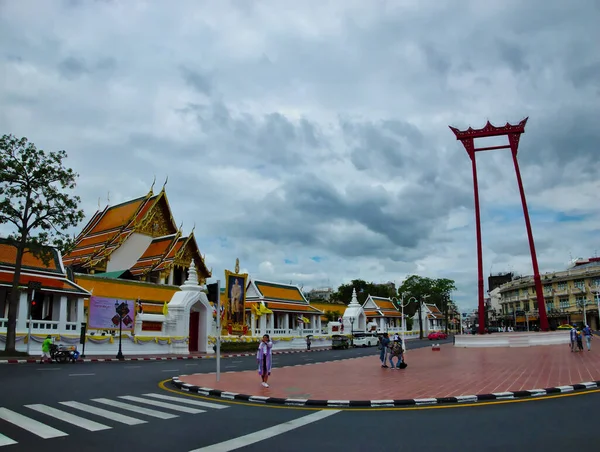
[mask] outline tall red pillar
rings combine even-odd
[[[536,254],[532,230],[521,176],[517,158],[519,139],[529,118],[525,119],[515,126],[508,123],[501,127],[495,127],[488,121],[482,129],[474,129],[470,127],[466,130],[462,131],[450,126],[457,139],[461,141],[467,152],[472,162],[473,171],[477,240],[478,276],[479,322],[479,333],[483,334],[485,326],[485,313],[482,250],[480,216],[480,212],[475,155],[478,151],[505,149],[510,149],[511,151],[521,199],[532,261],[534,281],[541,329],[546,332],[549,328],[548,321]],[[509,145],[476,148],[473,139],[508,135]]]

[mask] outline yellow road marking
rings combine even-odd
[[[220,398],[203,396],[176,389],[168,388],[164,385],[172,379],[167,379],[160,382],[158,386],[163,390],[185,396],[212,401],[218,400],[223,403],[237,405],[267,408],[281,409],[306,410],[310,411],[325,410],[329,409],[334,410],[359,411],[410,411],[436,409],[445,409],[475,407],[494,405],[529,402],[584,395],[594,393],[599,393],[600,389],[543,396],[533,396],[526,398],[507,400],[484,401],[472,403],[460,403],[445,405],[441,405],[397,407],[307,407],[289,406],[270,404],[260,404],[242,401],[235,401]]]

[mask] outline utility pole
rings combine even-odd
[[[419,339],[421,340],[423,339],[423,335],[422,316],[422,303],[423,305],[425,299],[429,297],[431,295],[422,295],[422,299],[419,303],[418,307],[419,315]]]

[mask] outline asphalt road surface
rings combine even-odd
[[[556,451],[570,449],[575,445],[595,451],[598,447],[590,433],[595,431],[595,413],[600,402],[600,392],[516,402],[442,408],[360,410],[312,410],[230,403],[185,394],[172,389],[169,384],[159,387],[159,382],[178,374],[215,371],[215,360],[68,364],[62,365],[17,364],[0,366],[0,451],[103,451],[110,450],[184,452],[199,451],[354,451],[392,450],[421,451],[528,451],[535,450]],[[304,354],[276,355],[276,366],[296,364],[310,357],[316,362],[371,355],[377,360],[377,349],[358,349]],[[223,370],[255,369],[254,357],[222,359]],[[412,347],[431,345],[425,341],[421,344],[411,343]]]

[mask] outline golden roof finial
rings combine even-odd
[[[101,199],[99,196],[98,201],[98,210],[101,210]]]
[[[235,269],[234,273],[239,274],[240,269],[239,264],[239,258],[236,258]]]
[[[192,235],[195,229],[196,224],[195,223],[194,221],[193,227],[191,231],[190,235]]]
[[[166,186],[168,182],[168,177],[169,179],[168,174],[162,188],[162,191],[164,191]]]
[[[110,204],[110,191],[108,191],[107,196],[107,202],[109,206]]]
[[[152,184],[150,188],[150,195],[153,195],[153,191],[156,180],[156,175],[154,175],[153,183]]]
[[[178,230],[181,232],[183,228],[183,222],[182,222],[179,227]]]

